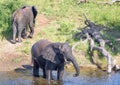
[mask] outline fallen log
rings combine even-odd
[[[100,26],[99,28],[99,26],[92,22],[87,18],[86,14],[84,14],[84,15],[86,19],[85,23],[87,26],[80,32],[75,35],[75,38],[79,38],[80,39],[84,37],[85,37],[86,40],[90,42],[89,48],[90,46],[90,50],[91,54],[94,50],[97,50],[102,53],[102,55],[106,57],[107,59],[107,72],[110,73],[111,73],[113,68],[116,68],[117,70],[118,66],[117,64],[113,62],[115,60],[111,57],[113,56],[105,49],[106,40],[104,40],[102,34],[101,35],[100,31],[103,30],[104,26]],[[73,44],[72,50],[74,50],[76,46],[78,46],[80,42],[77,42],[74,46]],[[99,46],[97,46],[96,47],[95,42],[99,43]],[[112,45],[111,42],[110,45]],[[103,28],[100,28],[102,27],[103,27]],[[91,57],[93,57],[92,55]]]

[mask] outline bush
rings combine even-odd
[[[70,35],[74,26],[74,24],[69,22],[64,21],[61,21],[57,23],[60,25],[60,28],[58,28],[58,31],[60,35]]]

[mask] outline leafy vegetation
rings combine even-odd
[[[73,38],[72,38],[75,33],[80,31],[79,29],[82,29],[85,25],[84,22],[85,18],[82,14],[86,13],[89,19],[97,24],[99,24],[103,25],[107,27],[107,30],[114,30],[114,32],[120,32],[120,10],[119,5],[113,4],[114,5],[102,4],[96,2],[99,1],[101,2],[109,0],[101,0],[93,1],[95,0],[90,0],[90,2],[89,3],[77,4],[78,0],[35,0],[37,1],[29,0],[1,0],[0,5],[0,35],[2,40],[10,38],[11,34],[12,34],[11,25],[11,17],[13,12],[19,8],[25,5],[31,5],[29,6],[35,5],[38,10],[39,14],[42,14],[46,16],[50,21],[50,23],[43,29],[35,36],[33,40],[35,40],[34,42],[39,39],[48,39],[52,41],[62,42],[67,41],[69,42],[71,46],[76,42]],[[119,44],[116,44],[115,40],[116,38],[115,34],[104,32],[103,35],[108,39],[109,39],[114,42],[115,48],[119,46]],[[24,45],[21,50],[23,53],[30,54],[30,47],[32,44],[33,43],[29,43],[29,40],[25,42]],[[77,53],[80,50],[85,51],[83,52],[88,53],[88,43],[85,44],[81,43],[76,49]],[[116,48],[118,49],[113,53],[118,54],[120,49]],[[120,35],[117,35],[117,38],[120,38]],[[78,29],[76,28],[80,28]],[[109,47],[108,49],[110,49]],[[78,54],[77,56],[79,56]]]

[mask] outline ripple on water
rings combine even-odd
[[[63,80],[62,82],[56,81],[52,81],[51,83],[44,79],[40,77],[38,78],[34,78],[32,75],[32,70],[21,69],[17,69],[17,70],[9,72],[0,72],[0,85],[120,85],[120,72],[116,73],[112,72],[114,73],[108,75],[107,73],[99,70],[81,70],[80,76],[76,77],[73,77],[73,73],[74,75],[73,71],[66,71],[64,74]],[[53,72],[53,75],[56,80],[56,77],[57,73],[55,72]]]

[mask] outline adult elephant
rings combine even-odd
[[[21,39],[21,35],[23,38],[27,38],[27,32],[26,34],[27,28],[28,25],[30,29],[30,33],[28,37],[31,38],[32,38],[34,31],[34,29],[35,19],[37,15],[37,10],[33,5],[32,7],[28,6],[25,6],[15,11],[12,16],[12,24],[13,34],[13,38],[12,43],[15,44],[16,42],[16,35],[18,31],[18,42],[19,42],[23,41]]]
[[[60,42],[53,43],[49,42],[51,41],[46,40],[42,39],[44,40],[41,40],[37,42],[33,45],[31,50],[33,65],[33,75],[37,77],[39,76],[39,67],[42,68],[43,72],[43,77],[49,80],[53,79],[52,78],[52,70],[57,70],[57,78],[58,80],[62,80],[62,78],[64,71],[65,60],[70,61],[72,62],[74,67],[75,67],[76,73],[74,76],[78,76],[80,72],[79,66],[78,65],[76,61],[74,55],[73,57],[72,51],[68,43],[58,43]]]

